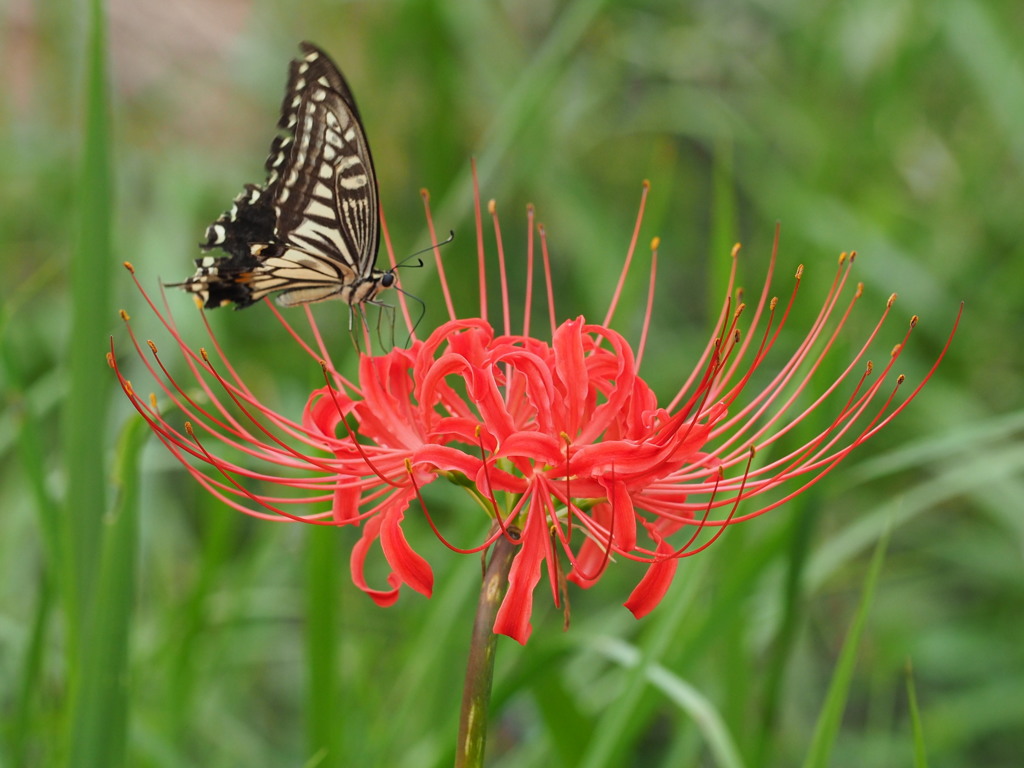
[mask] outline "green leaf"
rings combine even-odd
[[[840,728],[856,664],[856,656],[877,585],[890,535],[887,529],[876,546],[854,620],[845,638],[838,662],[816,725],[814,734],[803,768],[824,768],[829,765],[829,759]]]

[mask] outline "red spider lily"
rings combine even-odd
[[[785,305],[770,295],[776,247],[756,306],[741,304],[735,286],[738,246],[734,251],[728,291],[715,329],[687,382],[663,406],[639,373],[654,292],[658,242],[653,243],[647,311],[637,351],[609,326],[635,251],[647,193],[647,184],[618,286],[602,324],[579,317],[556,324],[545,232],[528,213],[527,286],[532,285],[535,231],[539,236],[551,327],[550,342],[529,335],[531,295],[527,288],[523,333],[512,333],[501,235],[493,203],[489,207],[496,239],[503,301],[501,334],[487,322],[482,215],[475,195],[481,304],[478,318],[457,318],[440,259],[436,260],[450,320],[426,338],[379,356],[359,353],[357,382],[344,377],[332,364],[308,307],[305,312],[315,343],[309,346],[268,302],[268,307],[293,337],[324,369],[325,385],[312,392],[299,422],[265,406],[238,376],[207,325],[213,355],[187,344],[169,313],[138,288],[183,355],[193,381],[186,389],[169,374],[152,342],[148,353],[127,324],[134,346],[165,397],[186,416],[183,429],[173,425],[151,399],[140,398],[110,352],[109,359],[126,394],[164,444],[208,491],[240,512],[267,519],[363,527],[350,559],[353,581],[381,606],[394,603],[403,584],[429,597],[432,589],[432,568],[407,542],[401,524],[424,485],[443,477],[466,491],[490,521],[490,532],[474,548],[458,549],[443,537],[421,499],[418,507],[441,540],[456,552],[479,552],[506,536],[518,546],[494,630],[524,644],[530,635],[533,594],[545,565],[556,605],[560,603],[562,556],[569,564],[568,580],[587,588],[596,582],[615,557],[646,563],[646,573],[624,603],[639,619],[663,598],[680,559],[705,549],[729,525],[771,510],[809,488],[902,411],[932,376],[952,340],[956,325],[934,365],[908,396],[895,398],[905,379],[892,372],[917,321],[916,315],[879,372],[865,357],[894,306],[890,297],[873,329],[836,379],[823,388],[811,382],[862,293],[848,281],[854,257],[844,255],[818,314],[789,359],[771,369],[767,383],[753,384],[786,324],[801,282],[801,266]],[[781,439],[823,407],[832,410],[832,422],[797,448],[784,448]],[[390,569],[387,589],[371,588],[364,573],[367,555],[378,544]],[[311,503],[321,511],[300,514],[287,509]],[[758,465],[754,456],[770,446],[772,458]],[[275,495],[251,489],[269,485],[283,489]],[[739,509],[757,497],[757,510]]]

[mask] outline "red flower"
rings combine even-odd
[[[466,490],[492,522],[491,534],[470,552],[480,552],[502,535],[517,542],[508,591],[493,629],[525,643],[530,634],[533,594],[544,564],[557,605],[562,557],[569,565],[568,579],[583,588],[596,583],[614,557],[647,563],[646,573],[624,604],[639,618],[659,604],[681,558],[705,549],[728,525],[764,513],[807,489],[884,426],[912,400],[934,372],[956,330],[923,380],[901,401],[894,398],[904,378],[891,375],[916,318],[879,372],[864,357],[894,305],[891,297],[861,349],[809,405],[796,405],[812,396],[812,376],[828,353],[862,291],[847,285],[853,258],[844,256],[818,316],[791,357],[775,369],[767,384],[752,392],[752,376],[764,366],[797,297],[802,267],[785,307],[769,297],[775,254],[756,307],[733,306],[737,248],[728,292],[717,327],[687,382],[663,406],[638,372],[644,339],[637,352],[609,326],[622,280],[604,322],[595,325],[580,317],[556,325],[543,227],[539,228],[552,324],[551,342],[511,332],[501,237],[492,205],[504,301],[502,334],[488,324],[481,229],[477,201],[481,294],[480,318],[457,319],[438,259],[437,263],[451,319],[426,338],[379,356],[360,354],[358,384],[343,377],[329,362],[323,363],[326,384],[311,394],[299,423],[264,406],[236,374],[210,334],[221,361],[215,364],[205,351],[195,352],[179,335],[170,313],[145,297],[178,346],[210,405],[204,407],[167,373],[152,342],[150,355],[131,337],[162,391],[187,418],[183,432],[135,392],[110,353],[110,360],[127,395],[166,446],[210,492],[238,510],[260,517],[336,525],[362,525],[362,536],[350,557],[353,581],[381,606],[394,603],[403,584],[429,597],[432,587],[432,568],[408,543],[401,526],[423,486],[441,477]],[[777,442],[819,407],[834,410],[830,426],[800,446],[755,467],[754,453]],[[391,570],[386,589],[371,587],[364,574],[365,557],[378,544]],[[310,312],[306,313],[320,352],[306,345],[269,303],[275,315],[314,358],[328,360]],[[300,495],[271,495],[246,489],[249,479],[300,490]],[[330,509],[299,515],[286,508],[312,501]],[[643,202],[622,275],[629,269],[643,211]],[[527,259],[528,285],[533,269],[532,209]],[[761,507],[739,514],[741,502],[763,497]],[[212,438],[226,448],[217,455],[205,445]],[[651,272],[653,294],[657,247],[655,240]],[[417,505],[433,528],[426,505]]]

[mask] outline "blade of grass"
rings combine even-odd
[[[911,717],[914,740],[914,768],[927,768],[927,751],[924,736],[923,726],[916,696],[916,688],[914,682],[912,665],[909,658],[906,665],[906,682],[908,698],[908,705]]]
[[[63,443],[67,475],[66,516],[61,526],[63,555],[58,566],[65,570],[61,584],[71,591],[65,596],[68,612],[71,646],[88,613],[87,607],[99,568],[102,520],[106,505],[104,452],[101,448],[112,378],[102,356],[110,322],[111,236],[112,207],[109,106],[106,64],[105,19],[102,0],[91,0],[86,57],[84,136],[78,191],[79,217],[69,272],[72,295],[72,324],[69,336],[67,379],[69,386],[65,408]]]
[[[543,722],[550,726],[547,730],[547,735],[552,745],[554,753],[558,755],[561,765],[572,766],[578,756],[585,751],[587,742],[592,738],[593,730],[592,720],[579,710],[576,700],[566,685],[566,681],[558,674],[544,674],[534,677],[532,687],[533,699],[541,713]]]
[[[139,457],[149,433],[148,425],[141,419],[131,419],[124,428],[118,447],[116,472],[114,483],[117,494],[111,514],[103,518],[103,560],[98,574],[95,600],[91,602],[86,631],[82,632],[83,647],[80,656],[82,663],[75,691],[69,761],[69,768],[88,768],[99,765],[115,767],[125,764],[128,707],[129,631],[133,614],[138,530],[139,480]]]
[[[657,663],[680,637],[684,636],[690,608],[699,591],[705,560],[698,559],[685,561],[688,571],[686,579],[677,576],[677,582],[685,585],[681,594],[671,595],[663,601],[660,611],[650,618],[657,621],[650,626],[634,663],[625,664],[632,670],[622,692],[615,700],[615,705],[607,709],[597,723],[594,737],[579,763],[580,768],[602,768],[606,766],[622,764],[624,752],[637,727],[636,718],[644,713],[640,705],[655,678],[663,673],[654,671]],[[596,650],[606,655],[610,654],[608,641],[598,637]],[[727,748],[722,754],[727,758],[730,752]]]
[[[663,693],[682,711],[691,717],[704,737],[710,752],[714,757],[715,764],[729,768],[740,768],[744,765],[738,749],[721,716],[711,702],[694,687],[660,664],[645,664],[638,649],[614,638],[604,636],[595,646],[598,651],[626,667],[639,670],[646,682]]]
[[[180,609],[164,610],[168,627],[162,632],[168,647],[166,653],[161,652],[159,663],[167,670],[168,685],[164,697],[163,727],[169,741],[173,742],[179,734],[186,732],[189,721],[198,709],[204,680],[200,669],[207,650],[203,635],[209,630],[211,607],[218,586],[230,561],[231,548],[239,538],[239,516],[228,514],[218,507],[214,513],[202,516],[205,524],[195,580],[187,599],[183,600]]]
[[[58,537],[59,504],[46,485],[46,451],[41,437],[45,432],[37,409],[33,407],[33,399],[25,391],[24,367],[5,333],[0,343],[0,358],[4,379],[8,385],[5,400],[6,412],[10,419],[9,432],[13,437],[19,460],[37,511],[48,565],[58,562],[59,553]],[[35,594],[36,602],[30,637],[23,660],[19,667],[20,676],[16,703],[3,729],[3,740],[12,765],[26,764],[33,718],[39,704],[48,631],[54,606],[55,589],[52,577],[45,569],[40,575]],[[7,328],[6,316],[1,327]]]
[[[3,727],[5,751],[11,761],[4,765],[31,765],[28,756],[33,743],[31,724],[37,721],[41,710],[40,691],[44,688],[41,684],[50,619],[53,614],[54,588],[44,574],[40,579],[36,609],[28,645],[19,669],[20,673],[16,702]]]
[[[753,762],[756,766],[766,764],[766,758],[772,751],[779,733],[778,723],[785,693],[786,673],[793,655],[796,651],[805,602],[804,579],[814,534],[819,524],[819,516],[814,514],[811,504],[805,499],[800,503],[795,503],[791,512],[785,575],[782,586],[783,614],[773,643],[762,695],[761,721],[757,735]]]
[[[339,582],[338,530],[309,525],[307,535],[306,625],[307,705],[306,713],[309,754],[321,757],[315,764],[319,768],[339,767],[345,765],[343,733],[340,723],[345,714],[339,710],[340,693],[337,687],[337,652],[339,641],[337,626],[338,596],[342,593]]]
[[[881,570],[889,538],[888,527],[878,541],[863,588],[860,602],[853,622],[845,637],[839,659],[815,728],[815,732],[804,764],[804,768],[823,768],[828,765],[832,749],[839,731],[856,663],[856,656]]]
[[[70,687],[68,726],[68,766],[117,766],[123,762],[126,725],[126,641],[134,581],[135,513],[135,475],[140,426],[129,427],[121,447],[121,496],[114,517],[106,523],[105,452],[102,448],[111,378],[102,355],[109,320],[112,210],[109,105],[106,65],[105,13],[102,0],[93,0],[89,3],[84,86],[84,134],[78,190],[79,217],[69,272],[72,304],[67,377],[69,388],[64,412],[63,451],[67,476],[64,518],[59,526],[61,555],[55,564],[67,619]],[[105,541],[108,548],[104,562],[100,561]]]

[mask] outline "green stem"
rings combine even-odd
[[[455,763],[455,768],[481,768],[483,764],[487,732],[489,703],[492,684],[497,636],[493,631],[495,617],[508,586],[508,576],[517,545],[506,536],[500,536],[494,544],[482,583],[468,656],[466,678],[464,688]]]

